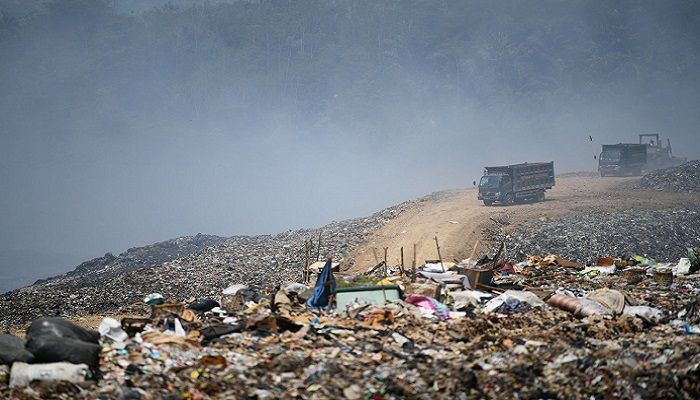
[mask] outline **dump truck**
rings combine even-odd
[[[525,163],[503,166],[484,167],[484,175],[480,180],[478,188],[478,198],[487,206],[497,203],[508,205],[518,202],[533,201],[542,201],[545,197],[545,190],[553,188],[555,181],[553,162],[539,162],[537,163]]]
[[[639,134],[639,143],[622,143],[611,145],[602,145],[602,151],[599,157],[599,171],[602,176],[638,176],[646,172],[657,169],[666,168],[679,165],[687,161],[685,158],[673,156],[670,139],[667,139],[667,146],[663,145],[659,134]]]
[[[612,145],[602,145],[602,151],[599,156],[599,164],[598,169],[601,176],[637,176],[641,174],[646,165],[647,159],[647,144],[625,144],[621,143]]]
[[[656,169],[666,168],[679,165],[687,161],[686,158],[677,157],[672,154],[672,149],[670,139],[667,138],[667,143],[664,147],[659,134],[639,134],[639,144],[644,144],[647,149],[647,156],[644,171],[650,171]]]

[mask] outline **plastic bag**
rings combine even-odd
[[[205,312],[210,310],[216,307],[220,307],[220,305],[217,301],[210,299],[201,300],[195,301],[188,305],[187,308],[198,312]]]
[[[11,365],[15,362],[26,362],[28,363],[33,361],[33,355],[25,349],[25,343],[21,338],[8,334],[0,334],[0,365]]]
[[[56,317],[42,317],[34,320],[27,331],[27,340],[42,336],[50,336],[62,338],[68,338],[98,344],[100,337],[100,333],[93,330],[83,328],[64,319]]]
[[[98,368],[101,346],[97,344],[83,341],[71,338],[48,335],[32,336],[27,342],[26,347],[34,356],[34,362],[41,363],[50,363],[64,361],[76,364],[85,364],[93,368]]]
[[[10,388],[27,386],[33,381],[66,381],[74,383],[79,383],[84,382],[88,372],[88,367],[82,363],[78,365],[67,363],[35,364],[31,365],[22,362],[18,362],[13,364],[10,376]]]

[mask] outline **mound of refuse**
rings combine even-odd
[[[338,273],[330,260],[308,281],[286,283],[262,292],[243,285],[231,285],[210,298],[202,295],[186,303],[158,293],[145,294],[141,303],[149,311],[116,319],[105,316],[97,331],[84,329],[59,318],[36,319],[27,332],[27,341],[17,337],[0,337],[9,354],[0,365],[0,398],[72,398],[76,399],[173,398],[203,399],[208,398],[343,398],[347,399],[460,398],[700,398],[700,248],[688,248],[686,257],[665,263],[637,255],[628,257],[599,257],[589,267],[556,255],[530,256],[521,261],[508,259],[502,246],[494,256],[453,262],[434,260],[416,268],[394,265],[375,266],[359,276]]]
[[[258,289],[300,277],[307,256],[314,262],[318,256],[329,254],[338,258],[345,257],[350,249],[358,245],[373,232],[409,207],[412,203],[406,202],[373,214],[369,217],[333,222],[318,229],[303,229],[281,233],[276,235],[234,236],[221,243],[155,266],[146,266],[135,270],[120,268],[118,273],[110,273],[103,268],[90,269],[90,273],[66,274],[20,289],[0,295],[0,327],[4,327],[24,324],[39,316],[68,316],[114,312],[129,312],[143,293],[159,292],[168,297],[183,300],[196,296],[212,296],[231,284],[244,284]]]
[[[655,190],[673,192],[700,192],[700,160],[694,160],[675,167],[651,171],[642,177],[641,182],[641,187]]]
[[[685,254],[685,245],[692,246],[700,245],[700,206],[695,208],[673,208],[658,210],[629,209],[622,211],[594,210],[558,218],[545,218],[521,227],[509,233],[506,239],[508,252],[514,257],[519,258],[532,254],[558,254],[568,259],[583,263],[595,261],[597,257],[609,254],[628,255],[637,252],[656,259],[677,259]],[[507,236],[494,234],[496,240],[500,240]]]

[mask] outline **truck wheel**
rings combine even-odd
[[[514,199],[513,194],[510,194],[510,193],[503,196],[503,204],[507,205],[511,205],[514,204]]]
[[[483,200],[484,205],[487,206],[491,206],[493,203],[493,201],[487,200]]]

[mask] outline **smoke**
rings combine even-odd
[[[73,264],[102,254],[197,232],[222,235],[271,233],[365,215],[390,205],[437,190],[471,186],[486,165],[554,160],[557,173],[594,169],[601,144],[636,141],[636,134],[657,132],[671,138],[676,154],[696,159],[700,153],[697,128],[700,124],[700,53],[697,6],[691,2],[548,2],[537,7],[516,2],[449,2],[427,6],[420,1],[394,2],[373,1],[154,3],[66,0],[26,7],[5,1],[0,27],[0,177],[4,186],[0,202],[0,250],[68,252]],[[57,273],[68,267],[64,261],[54,267]]]

